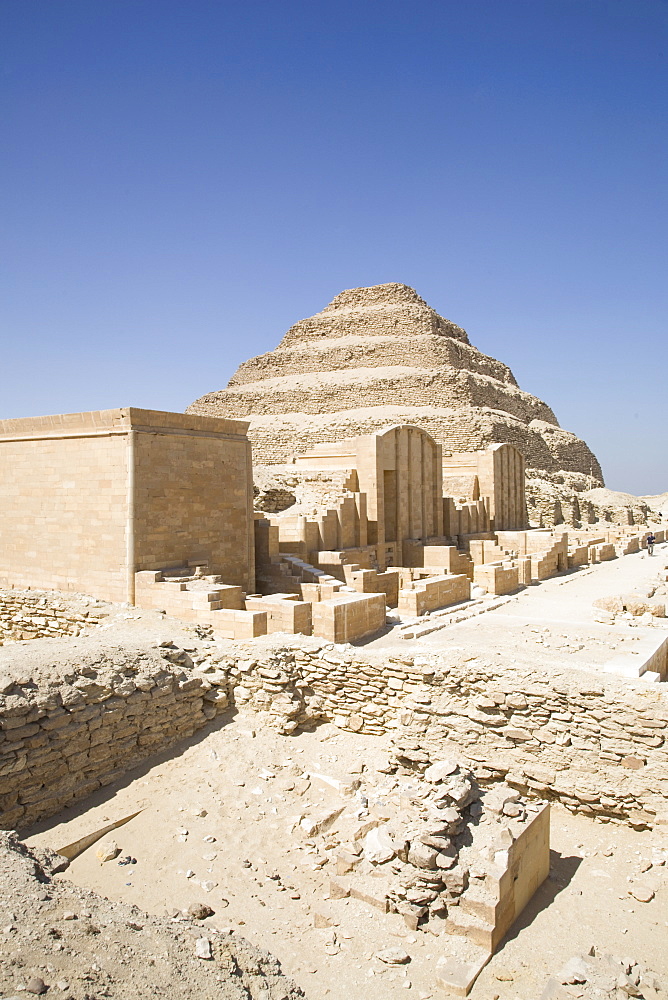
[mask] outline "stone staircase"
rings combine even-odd
[[[354,588],[348,586],[331,575],[296,556],[285,554],[281,557],[281,563],[292,577],[298,581],[299,592],[304,599],[315,603],[333,598],[335,594],[355,593]]]
[[[210,626],[223,637],[234,639],[247,639],[267,634],[267,612],[245,610],[245,595],[241,587],[224,584],[220,576],[208,574],[206,564],[189,564],[160,570],[142,571],[135,574],[135,602],[138,607],[159,610],[182,620]]]
[[[348,591],[352,589],[331,575],[293,554],[282,553],[268,564],[263,565],[258,571],[256,583],[261,591],[268,594],[279,592],[296,594],[309,601],[329,599],[336,593]]]
[[[492,876],[487,875],[484,880],[472,879],[464,894],[460,897],[458,906],[449,908],[445,926],[446,933],[465,937],[475,945],[492,953],[498,944],[497,929],[502,923],[501,919],[502,904],[500,896],[500,881]]]

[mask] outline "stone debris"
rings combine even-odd
[[[457,771],[457,763],[453,761],[439,761],[426,768],[424,775],[427,781],[437,784],[444,781]]]
[[[195,953],[197,958],[205,960],[212,960],[213,957],[211,941],[206,938],[198,938],[195,943]]]
[[[658,976],[648,968],[632,958],[618,958],[592,947],[587,955],[574,955],[555,975],[550,978],[540,996],[540,1000],[572,1000],[573,996],[585,1000],[603,1000],[607,998],[617,1000],[632,997],[642,1000],[664,1000],[668,994]]]
[[[314,911],[311,891],[288,873],[298,865],[331,878],[330,900],[353,910],[361,901],[400,938],[419,930],[418,938],[466,941],[481,951],[480,960],[449,957],[437,969],[442,988],[467,990],[498,942],[504,910],[503,883],[508,881],[527,831],[541,828],[545,798],[558,799],[571,810],[644,829],[662,823],[667,715],[663,690],[642,690],[581,673],[548,678],[448,649],[417,655],[375,654],[346,645],[281,637],[246,646],[178,641],[126,653],[77,654],[77,665],[59,664],[68,681],[60,686],[22,667],[19,652],[0,700],[3,717],[0,752],[3,807],[23,821],[31,809],[55,810],[59,802],[57,746],[66,745],[72,766],[86,768],[87,790],[120,765],[108,735],[121,725],[135,726],[148,742],[169,732],[171,713],[191,704],[194,718],[207,706],[240,702],[258,725],[284,734],[313,726],[323,744],[322,765],[298,757],[297,739],[284,740],[286,758],[255,760],[246,781],[237,780],[239,807],[266,821],[301,859],[272,871],[271,854],[251,853],[242,866],[258,887],[257,905],[275,913],[301,899],[302,918],[285,935],[318,929],[326,959],[346,959],[347,943],[328,901]],[[659,983],[634,960],[605,961],[597,953],[575,957],[553,979],[562,996],[600,996],[660,997]],[[217,803],[201,806],[180,809],[192,829],[178,827],[168,847],[184,854],[180,863],[212,863],[179,873],[183,891],[213,893],[220,883],[202,877],[227,856],[227,829],[213,822]],[[73,893],[73,909],[63,909],[64,895],[55,894],[47,957],[68,953],[70,933],[87,948],[104,947],[110,936],[107,904]],[[214,915],[214,908],[196,902],[171,912],[172,933],[183,933],[183,963],[218,970],[222,946],[233,934],[199,922]],[[656,915],[667,851],[658,847],[634,860],[619,898],[629,913]],[[144,954],[152,935],[166,930],[136,908],[126,907],[112,924],[125,946]],[[49,992],[77,974],[61,964],[55,970],[32,951],[22,979],[13,976],[8,988],[30,993],[28,970],[45,971]],[[369,753],[357,767],[343,767],[335,752],[345,729],[385,740],[369,740]],[[413,984],[382,955],[405,951],[385,947],[372,955],[388,969],[370,970],[406,989]],[[540,643],[576,652],[583,645],[554,628],[540,630]],[[115,841],[102,841],[92,849],[102,863],[122,853]],[[21,920],[9,913],[1,930],[9,942],[23,935]],[[99,877],[136,875],[134,870],[96,867]],[[36,903],[50,903],[51,884],[43,882]],[[90,740],[106,716],[112,729]],[[23,744],[34,739],[37,753],[28,760]],[[210,897],[218,911],[230,905],[217,894]],[[73,784],[69,772],[61,793],[70,797]],[[218,851],[200,856],[203,845],[216,843]],[[605,870],[592,868],[591,879],[608,877]],[[137,875],[145,877],[145,858],[141,855]],[[210,986],[202,979],[199,993],[205,997]],[[101,972],[96,991],[104,996]],[[599,853],[611,858],[615,845]]]
[[[373,864],[382,864],[393,859],[396,853],[394,842],[388,830],[387,826],[379,826],[369,831],[364,839],[363,855],[365,859]]]
[[[192,903],[186,911],[188,916],[195,920],[201,921],[213,915],[215,911],[211,907],[206,904],[198,903]]]
[[[110,997],[126,1000],[145,1000],[159,992],[173,1000],[196,1000],[210,996],[222,1000],[298,1000],[304,993],[283,974],[277,959],[253,946],[235,932],[207,927],[207,938],[201,935],[201,923],[176,910],[177,920],[152,916],[129,904],[111,901],[51,874],[59,865],[58,856],[44,850],[35,851],[19,840],[15,833],[0,831],[0,862],[3,912],[18,913],[10,932],[0,930],[0,996],[7,998],[57,994],[76,1000]],[[164,960],[169,971],[169,986],[160,986],[156,964]]]
[[[385,964],[390,965],[403,965],[410,962],[411,958],[409,954],[400,948],[394,947],[390,947],[376,952],[375,957]]]
[[[32,977],[28,982],[25,988],[27,992],[36,995],[41,995],[46,993],[49,988],[42,978],[38,977]]]
[[[97,858],[102,862],[113,860],[121,853],[121,849],[115,841],[111,840],[107,840],[102,842],[97,848],[95,853]]]
[[[577,984],[586,982],[591,973],[591,964],[589,964],[582,958],[578,956],[574,956],[565,965],[558,975],[559,982],[563,984]]]

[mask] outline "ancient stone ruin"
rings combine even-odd
[[[527,467],[528,518],[539,527],[565,523],[575,527],[609,516],[626,524],[639,517],[645,522],[648,506],[639,501],[625,507],[618,497],[588,492],[604,486],[599,461],[583,441],[561,427],[549,406],[519,387],[509,367],[472,347],[464,329],[438,315],[413,289],[398,283],[343,291],[321,312],[292,326],[274,351],[251,359],[240,366],[225,389],[207,393],[188,407],[190,413],[248,419],[255,466],[284,464],[321,442],[332,442],[369,433],[394,424],[414,424],[426,430],[442,446],[446,466],[448,452],[474,452],[502,442],[512,445],[524,456]],[[471,500],[469,485],[461,481],[459,496]]]
[[[6,831],[0,851],[9,886],[0,916],[0,990],[9,996],[58,992],[70,1000],[157,995],[285,1000],[303,994],[273,959],[236,934],[240,927],[292,961],[300,976],[316,975],[318,997],[339,980],[347,995],[383,1000],[395,987],[451,996],[491,996],[490,973],[505,982],[497,956],[532,928],[531,906],[552,907],[549,882],[562,855],[550,855],[550,812],[578,824],[583,841],[607,825],[639,847],[643,866],[614,882],[636,903],[662,905],[664,855],[657,846],[647,862],[641,852],[667,821],[668,570],[662,514],[637,498],[614,504],[604,489],[597,461],[583,442],[559,428],[549,407],[518,388],[508,368],[473,349],[464,331],[439,316],[405,285],[342,292],[323,312],[292,327],[277,350],[243,364],[226,390],[202,397],[184,415],[131,408],[0,421],[0,823]],[[593,946],[558,969],[541,965],[545,996],[662,996],[648,963],[607,957]],[[334,966],[320,979],[307,954],[321,945]],[[184,769],[172,800],[163,792],[172,770]],[[599,992],[611,969],[620,969],[612,992]],[[117,830],[134,854],[102,838]],[[140,877],[148,915],[133,902]],[[362,961],[372,962],[360,987]],[[272,905],[257,892],[269,885]]]

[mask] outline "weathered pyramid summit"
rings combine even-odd
[[[565,520],[577,519],[572,492],[603,485],[600,465],[587,445],[573,434],[560,428],[552,409],[536,397],[520,389],[509,367],[472,347],[465,331],[433,310],[413,289],[398,282],[342,291],[321,312],[292,326],[275,350],[243,362],[225,389],[207,393],[188,407],[188,413],[249,419],[256,465],[282,464],[319,443],[370,433],[393,424],[410,423],[422,427],[443,445],[444,451],[472,451],[505,441],[524,452],[528,473],[529,513],[549,521],[555,518],[549,511],[558,502]]]

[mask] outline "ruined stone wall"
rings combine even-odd
[[[118,648],[82,657],[73,666],[63,668],[63,675],[33,676],[26,661],[16,658],[16,669],[0,677],[0,828],[21,828],[53,814],[119,778],[143,760],[193,734],[227,705],[225,686],[213,688],[204,677],[192,675],[192,661],[186,652],[169,649],[126,650]]]
[[[276,513],[294,507],[290,514],[314,513],[321,509],[333,508],[344,497],[350,494],[351,476],[350,471],[304,469],[294,465],[273,465],[253,468],[255,502],[255,509],[270,513]]]
[[[113,649],[79,658],[75,666],[63,668],[62,675],[32,676],[18,660],[13,674],[0,677],[0,827],[27,826],[119,778],[144,759],[192,734],[232,703],[259,713],[258,721],[288,733],[326,720],[357,733],[391,734],[397,763],[421,769],[448,751],[471,763],[481,784],[503,780],[525,793],[562,802],[571,810],[644,828],[665,817],[668,794],[668,694],[662,686],[642,686],[574,671],[537,680],[535,673],[442,655],[424,657],[388,656],[302,637],[291,642],[269,638],[191,654],[175,648]]]
[[[83,628],[97,626],[106,614],[42,593],[31,591],[0,591],[0,645],[7,640],[28,640],[38,638],[47,638],[71,635],[77,636]]]
[[[429,746],[435,760],[448,746],[458,755],[471,760],[481,781],[505,780],[522,791],[560,801],[574,811],[651,826],[657,813],[664,811],[668,785],[668,692],[659,687],[643,688],[574,671],[540,680],[525,670],[500,669],[487,663],[446,662],[446,657],[386,657],[349,648],[323,647],[314,640],[254,655],[249,646],[245,658],[226,659],[222,665],[230,670],[235,702],[262,711],[267,722],[291,731],[310,720],[325,719],[357,732],[393,733],[399,756],[419,762],[429,760]]]
[[[541,478],[528,478],[526,482],[527,504],[532,513],[532,522],[538,526],[549,527],[562,524],[586,526],[600,521],[619,526],[655,524],[660,520],[648,505],[640,498],[603,488],[588,489],[589,483],[584,477],[562,475],[553,475],[551,481]]]

